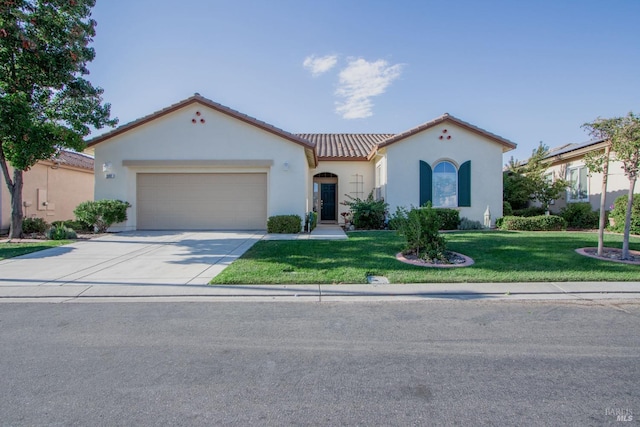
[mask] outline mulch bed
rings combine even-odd
[[[604,248],[603,252],[603,256],[597,256],[597,248],[587,247],[589,248],[584,248],[576,249],[576,252],[581,255],[593,258],[602,260],[629,264],[640,265],[640,251],[629,250],[629,259],[625,260],[622,259],[622,250],[618,248]]]
[[[430,262],[416,256],[415,253],[410,253],[404,254],[401,252],[396,255],[396,259],[404,263],[423,267],[440,268],[445,268],[466,267],[474,264],[473,259],[457,252],[447,251],[446,256],[449,262],[448,263],[440,260],[435,260]]]

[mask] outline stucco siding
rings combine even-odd
[[[616,198],[628,194],[629,180],[625,175],[620,162],[612,161],[609,165],[609,171],[607,185],[607,192],[605,204],[607,211],[612,206]],[[598,210],[600,206],[600,198],[601,196],[603,173],[592,173],[587,176],[588,201],[594,210]],[[547,173],[552,173],[555,178],[569,179],[567,172],[574,168],[586,167],[581,157],[572,159],[562,163],[558,163],[547,169]],[[570,203],[568,192],[563,192],[559,199],[555,200],[550,207],[550,211],[554,213],[558,213]],[[636,182],[634,194],[640,191],[640,185]]]
[[[23,215],[28,218],[42,218],[48,223],[55,221],[75,219],[73,211],[79,203],[93,199],[94,191],[94,178],[93,171],[62,166],[56,166],[49,162],[39,162],[28,171],[24,173],[23,200]],[[11,218],[11,197],[3,177],[0,181],[0,230],[5,231],[9,229]]]
[[[149,173],[267,173],[267,216],[283,214],[297,214],[304,217],[307,207],[308,168],[304,147],[202,105],[192,104],[100,143],[95,148],[96,177],[95,192],[96,200],[113,198],[125,200],[133,205],[136,200],[136,173]],[[128,222],[113,227],[114,231],[136,228],[136,209],[134,205],[128,212]],[[102,172],[102,164],[110,164],[115,178],[106,179]],[[144,164],[126,165],[126,161],[148,161]],[[207,165],[205,160],[216,160],[215,164]]]
[[[437,163],[445,160],[454,164],[457,168],[465,162],[471,161],[471,207],[458,207],[460,216],[483,222],[486,208],[490,207],[492,222],[502,215],[502,146],[497,143],[450,123],[443,123],[388,146],[382,153],[386,158],[387,180],[386,193],[391,213],[399,206],[419,206],[420,184],[419,160],[425,161],[433,167]]]

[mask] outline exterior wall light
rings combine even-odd
[[[105,179],[114,179],[115,177],[115,173],[113,173],[113,169],[112,164],[111,162],[104,162],[102,166],[103,174],[104,172]]]

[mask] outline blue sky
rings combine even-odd
[[[91,82],[105,90],[104,99],[112,105],[112,114],[123,124],[191,96],[194,92],[293,133],[398,133],[447,113],[518,143],[518,149],[505,155],[525,160],[541,140],[550,147],[590,139],[579,126],[598,117],[611,117],[640,111],[640,0],[462,1],[238,0],[98,0],[92,16],[98,23],[94,45],[98,57],[89,65]]]

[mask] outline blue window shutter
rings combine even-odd
[[[458,207],[471,207],[471,163],[472,162],[468,161],[460,165],[458,172]]]
[[[432,201],[432,169],[429,164],[424,161],[420,161],[420,206],[422,206],[428,202]]]

